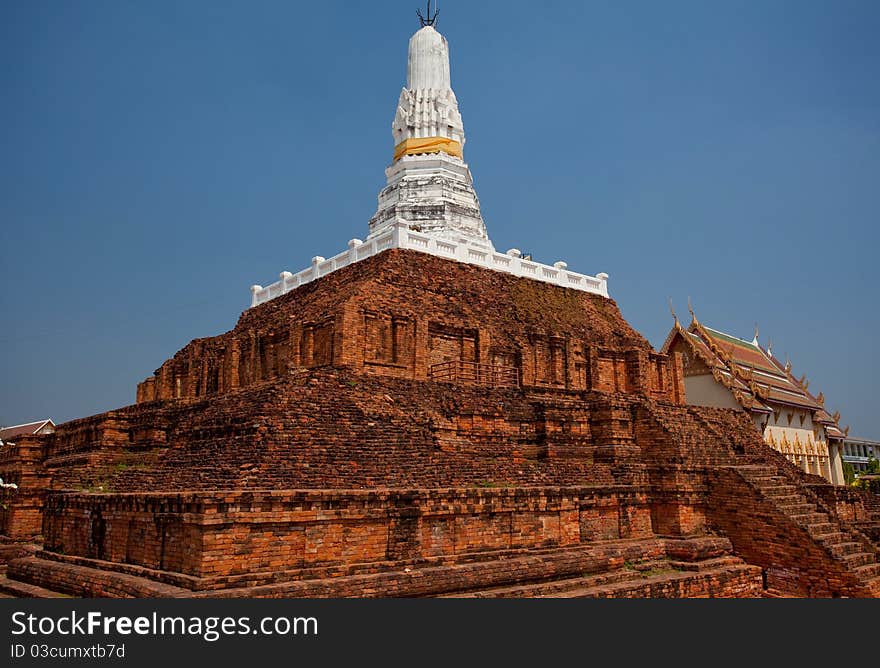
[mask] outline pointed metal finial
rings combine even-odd
[[[419,18],[422,27],[433,26],[436,22],[437,18],[439,14],[439,9],[435,10],[432,17],[431,8],[431,0],[428,0],[427,5],[427,16],[422,15],[420,10],[417,10],[417,14]]]

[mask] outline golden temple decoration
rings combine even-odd
[[[413,138],[407,139],[400,143],[395,147],[393,160],[396,161],[406,155],[410,155],[436,153],[442,152],[459,158],[463,158],[462,147],[458,141],[442,137],[425,137],[423,138]]]
[[[681,326],[673,305],[672,299],[670,296],[668,299],[670,311],[674,319],[674,324],[677,329],[681,329]]]
[[[691,298],[692,297],[688,296],[688,310],[692,317],[692,322],[696,324],[699,324],[692,304]]]

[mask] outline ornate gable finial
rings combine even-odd
[[[768,339],[767,351],[767,355],[772,358],[772,350],[773,344],[772,339]]]
[[[786,355],[786,361],[784,367],[784,369],[786,373],[790,373],[792,366],[791,362]]]
[[[832,420],[833,419],[835,423],[838,423],[840,419],[841,415],[839,411],[840,410],[836,410],[832,416]]]
[[[752,343],[757,346],[758,345],[758,341],[759,329],[757,321],[755,324],[754,331],[754,335]]]
[[[846,438],[849,436],[850,427],[848,424],[843,431],[845,439]]]
[[[674,324],[676,328],[681,327],[676,313],[674,309],[673,302],[670,296],[668,299],[670,311],[674,319]]]
[[[698,323],[699,322],[695,314],[690,295],[688,298],[688,310],[692,317],[692,319],[694,323]]]
[[[437,18],[439,14],[439,9],[436,9],[432,17],[431,12],[431,0],[428,0],[427,5],[427,17],[423,16],[420,10],[417,10],[417,14],[419,18],[422,27],[433,26],[436,22]]]
[[[824,406],[825,400],[824,393],[820,391],[817,397],[816,398],[817,404],[818,402],[820,406]]]

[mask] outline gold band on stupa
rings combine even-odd
[[[393,160],[396,161],[406,155],[426,154],[442,152],[459,158],[463,158],[462,148],[461,144],[457,141],[448,138],[440,137],[426,137],[422,138],[413,138],[407,139],[395,146]]]

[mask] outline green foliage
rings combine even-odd
[[[852,486],[855,480],[855,471],[851,463],[843,461],[842,465],[843,473],[845,481],[846,486]]]
[[[853,486],[856,488],[872,492],[876,494],[880,494],[880,477],[871,476],[869,477],[861,476],[854,482]]]

